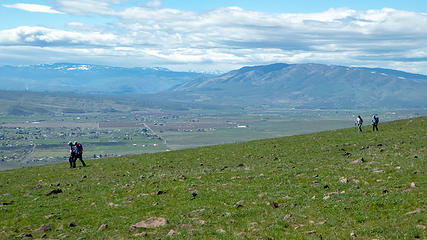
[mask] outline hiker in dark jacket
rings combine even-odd
[[[76,166],[76,148],[74,144],[70,141],[68,144],[70,148],[70,156],[69,158],[70,168],[75,168]]]
[[[355,125],[357,125],[357,126],[359,130],[359,132],[363,132],[362,131],[363,120],[360,115],[359,114],[356,120]]]
[[[376,128],[377,132],[378,130],[379,117],[374,114],[372,117],[372,122],[373,130],[374,132]]]
[[[76,151],[75,160],[76,158],[75,162],[78,158],[80,160],[84,168],[86,165],[82,158],[83,151],[83,147],[81,143],[77,142],[74,142],[74,144],[76,148]]]

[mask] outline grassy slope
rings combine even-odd
[[[426,117],[380,124],[380,132],[371,133],[366,126],[364,134],[358,134],[354,128],[281,138],[160,153],[89,161],[87,168],[68,169],[67,163],[0,172],[0,199],[2,204],[14,200],[13,204],[0,206],[0,239],[9,239],[29,232],[35,237],[40,237],[43,233],[33,232],[43,224],[49,224],[53,229],[46,232],[48,238],[129,239],[135,236],[129,230],[131,224],[154,216],[168,218],[169,224],[163,227],[147,230],[148,238],[177,239],[238,239],[242,238],[281,239],[352,239],[352,231],[360,239],[426,239],[427,212],[405,214],[416,209],[426,209],[427,170],[426,153]],[[51,190],[61,188],[63,193],[46,196]],[[366,160],[362,163],[353,165],[350,161],[362,157]],[[100,233],[96,230],[105,222],[109,227]],[[191,201],[191,193],[194,189],[198,191],[196,198]],[[177,231],[174,236],[166,236],[171,229]],[[71,221],[77,222],[78,227],[68,227]],[[279,204],[277,209],[270,206],[273,201]],[[237,203],[242,200],[242,206],[237,208]],[[165,191],[165,194],[157,195],[158,191]],[[348,182],[340,182],[343,176]],[[41,189],[32,189],[39,184]],[[55,215],[47,219],[48,214]]]

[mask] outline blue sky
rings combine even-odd
[[[376,0],[304,0],[297,1],[293,0],[265,0],[261,1],[241,0],[212,0],[208,1],[192,0],[163,0],[161,3],[162,7],[182,10],[187,11],[204,12],[223,7],[236,6],[249,11],[257,11],[269,13],[309,13],[326,11],[331,8],[348,8],[358,10],[380,9],[385,8],[392,8],[402,10],[420,12],[427,12],[427,1],[423,0],[386,0],[382,1]],[[71,21],[81,21],[95,23],[102,23],[104,24],[109,22],[109,18],[101,16],[93,16],[59,15],[55,15],[43,13],[33,13],[12,8],[0,7],[0,14],[1,18],[0,25],[2,29],[24,25],[31,25],[54,26],[60,27]],[[39,4],[48,6],[53,1],[3,0],[1,5],[11,5],[19,3]],[[138,1],[133,0],[129,1],[122,1],[122,4],[112,5],[116,8],[122,8],[136,6],[140,6],[145,1]]]
[[[173,8],[192,11],[204,11],[227,6],[238,6],[246,10],[267,12],[274,13],[281,13],[285,12],[292,13],[300,13],[319,12],[328,10],[330,8],[349,8],[357,10],[380,9],[385,7],[411,11],[422,11],[426,12],[427,1],[423,0],[360,0],[278,0],[265,0],[261,1],[245,0],[215,0],[207,1],[189,0],[185,1],[167,0],[162,1],[163,6]]]
[[[0,4],[0,65],[22,65],[61,62],[72,62],[102,64],[118,66],[156,66],[185,71],[226,71],[249,65],[267,64],[276,62],[297,63],[310,62],[341,65],[391,68],[412,72],[427,74],[427,0],[398,0],[298,0],[273,0],[253,1],[231,0],[200,1],[192,0],[153,0],[149,1],[121,0],[40,0],[36,1],[20,0],[2,0]]]

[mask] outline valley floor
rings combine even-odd
[[[354,126],[354,120],[358,113],[364,116],[366,121],[365,125],[369,124],[371,112],[348,110],[294,110],[274,109],[248,112],[244,111],[184,111],[180,112],[153,110],[139,112],[121,112],[99,113],[94,112],[58,114],[54,115],[45,114],[22,116],[0,116],[0,170],[68,162],[68,149],[67,142],[72,141],[80,141],[85,148],[84,159],[95,159],[116,156],[158,152],[237,142],[294,135],[350,127]],[[381,123],[388,121],[425,115],[427,110],[381,111],[376,113],[380,115]]]

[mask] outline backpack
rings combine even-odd
[[[76,143],[76,149],[78,153],[81,153],[83,151],[83,147],[81,143]]]
[[[374,125],[378,124],[379,120],[379,117],[375,116],[374,117],[372,120],[372,121]]]
[[[74,154],[77,153],[78,150],[77,149],[75,145],[71,145],[70,148],[70,152]]]

